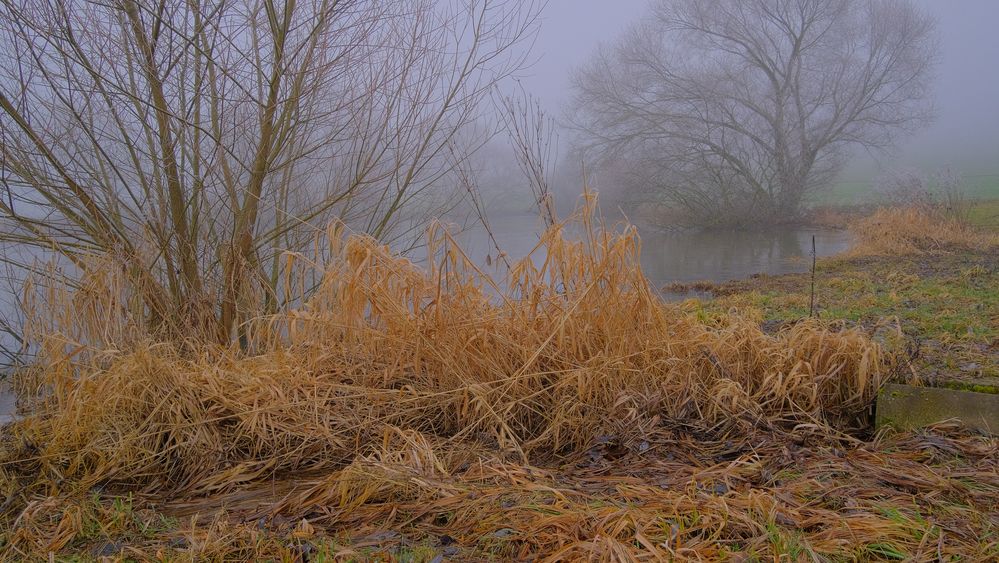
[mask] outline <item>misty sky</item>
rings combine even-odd
[[[999,35],[996,30],[999,23],[999,0],[917,0],[917,4],[936,16],[942,51],[936,79],[937,120],[903,146],[886,164],[919,165],[930,167],[954,165],[963,171],[999,173]],[[586,60],[600,42],[611,42],[631,23],[643,15],[648,0],[550,0],[535,50],[537,62],[522,80],[525,87],[541,98],[553,115],[561,115],[561,107],[570,97],[568,71]],[[860,157],[854,166],[870,167],[870,160]]]

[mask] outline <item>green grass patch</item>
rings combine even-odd
[[[910,344],[920,344],[916,365],[920,376],[969,379],[999,377],[999,294],[999,257],[988,251],[967,251],[903,257],[873,257],[853,259],[832,259],[820,261],[816,279],[816,313],[821,319],[840,320],[863,326],[883,339],[897,338],[896,321]],[[805,318],[809,313],[811,279],[807,273],[758,278],[722,284],[716,291],[719,297],[697,303],[701,316],[710,317],[734,308],[749,312],[761,321],[778,326]]]
[[[976,201],[971,206],[968,217],[969,221],[975,226],[993,231],[999,231],[999,199],[990,199],[983,201]],[[997,194],[999,194],[999,184],[995,188]]]

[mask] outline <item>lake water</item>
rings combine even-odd
[[[744,278],[760,273],[773,275],[808,271],[811,265],[811,243],[814,234],[818,258],[846,251],[852,242],[848,232],[841,230],[798,228],[767,232],[700,230],[671,231],[638,226],[642,243],[641,264],[646,275],[657,288],[676,283],[701,281],[720,282]],[[500,248],[513,258],[525,256],[537,243],[542,225],[535,214],[492,218],[491,227]],[[480,265],[485,265],[487,254],[495,258],[496,252],[482,227],[468,229],[456,237],[465,251]]]

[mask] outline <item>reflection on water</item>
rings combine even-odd
[[[729,231],[687,232],[667,234],[643,233],[642,264],[647,277],[660,285],[675,282],[708,281],[719,282],[745,278],[757,273],[776,274],[807,271],[810,266],[811,240],[815,236],[817,257],[824,257],[841,252],[849,248],[850,238],[846,231],[806,229],[795,229],[776,232],[733,232]]]
[[[811,241],[814,234],[818,258],[845,251],[850,246],[850,235],[845,231],[808,228],[787,229],[773,232],[695,231],[668,232],[652,228],[639,228],[642,244],[641,262],[645,274],[658,287],[678,282],[708,281],[719,282],[745,278],[757,273],[778,274],[807,271],[810,267]],[[493,218],[492,230],[501,248],[514,259],[522,257],[532,250],[538,242],[541,223],[533,214]],[[496,251],[481,227],[467,229],[456,237],[465,251],[480,265],[485,265],[487,256],[496,257]]]

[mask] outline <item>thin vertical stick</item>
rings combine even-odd
[[[814,318],[815,310],[815,286],[816,264],[817,259],[816,248],[816,241],[814,233],[812,236],[812,259],[811,280],[810,303],[810,309],[809,316]]]

